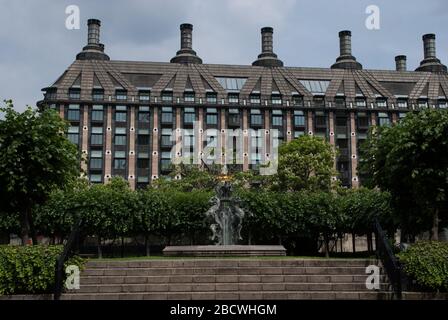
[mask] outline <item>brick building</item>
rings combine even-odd
[[[289,141],[302,134],[324,137],[340,151],[335,164],[342,185],[356,187],[360,184],[357,173],[358,147],[366,137],[370,126],[395,123],[409,111],[424,108],[446,108],[448,89],[447,69],[436,57],[435,34],[423,35],[424,58],[416,71],[406,71],[406,56],[396,56],[396,70],[365,70],[351,53],[351,31],[340,31],[340,54],[331,68],[286,67],[273,51],[273,29],[269,27],[261,28],[261,52],[252,65],[231,65],[205,64],[193,49],[192,40],[193,25],[181,24],[181,48],[169,62],[111,61],[100,41],[100,20],[90,19],[88,23],[88,43],[64,73],[51,86],[44,88],[44,99],[37,104],[57,109],[62,117],[70,122],[68,136],[89,159],[82,165],[91,181],[101,183],[113,176],[122,176],[128,180],[132,188],[144,187],[152,180],[168,174],[171,169],[172,145],[177,142],[195,146],[198,153],[209,140],[222,141],[227,139],[223,129],[241,129],[244,153],[241,163],[234,166],[236,170],[246,170],[269,156],[269,150],[251,152],[259,137],[252,137],[249,129],[262,129],[267,140],[271,129],[277,129],[280,140]],[[206,129],[215,129],[212,137],[202,137]],[[179,128],[192,135],[181,136]],[[194,121],[200,128],[193,133]]]

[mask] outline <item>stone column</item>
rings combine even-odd
[[[266,159],[264,160],[267,161],[266,154],[268,154],[271,152],[270,147],[270,131],[271,127],[270,125],[271,121],[270,116],[270,110],[265,110],[264,113],[264,129],[265,127],[264,136],[264,145],[262,145],[262,150],[264,151],[264,155],[262,156]]]
[[[64,105],[62,104],[60,105],[59,106],[59,114],[62,119],[66,118],[65,117],[65,114]]]
[[[292,111],[288,110],[286,112],[286,129],[287,133],[286,137],[286,141],[289,142],[293,139],[292,122],[291,116],[291,112]]]
[[[243,121],[242,125],[243,131],[243,171],[245,171],[249,170],[249,153],[248,155],[249,147],[249,143],[248,122],[248,111],[247,109],[243,109]]]
[[[330,111],[329,114],[329,141],[333,148],[336,154],[336,145],[335,138],[336,134],[335,129],[335,119],[334,115],[335,115],[333,111]],[[336,157],[335,157],[333,165],[333,168],[336,172],[337,167],[336,166]],[[336,175],[333,179],[337,179]]]
[[[198,108],[198,131],[196,140],[197,142],[197,152],[199,153],[198,158],[199,156],[199,161],[201,164],[201,158],[200,153],[204,152],[203,151],[203,108]]]
[[[182,140],[181,142],[182,137],[181,130],[182,129],[181,122],[181,110],[180,108],[176,108],[175,119],[175,125],[176,129],[175,130],[175,141],[176,145],[175,150],[175,157],[180,157],[180,153],[182,150],[182,145],[181,147]]]
[[[105,174],[104,181],[106,182],[111,178],[112,172],[112,106],[106,106],[106,118],[107,116],[106,123],[106,138],[105,145],[106,149],[105,154]]]
[[[86,175],[88,175],[87,168],[88,170],[88,162],[87,162],[90,157],[90,156],[88,148],[89,131],[88,120],[88,114],[89,110],[87,105],[83,105],[82,122],[82,144],[81,142],[83,156],[87,157],[85,158],[86,161],[82,161],[81,166],[82,170],[85,171]]]
[[[354,188],[358,188],[359,186],[359,180],[357,176],[357,142],[356,129],[355,114],[354,112],[350,112],[350,128],[351,134],[350,132],[351,152],[351,165],[352,187]]]
[[[220,135],[220,144],[218,144],[219,150],[219,155],[222,162],[221,163],[223,164],[228,162],[232,160],[231,159],[227,159],[226,154],[228,152],[227,148],[226,129],[227,129],[226,124],[226,114],[225,109],[221,109],[220,116],[220,128],[221,132]],[[224,155],[221,154],[224,153]]]
[[[153,110],[153,126],[152,147],[151,169],[152,180],[157,179],[159,174],[159,132],[158,107],[154,107]]]
[[[372,112],[371,115],[371,126],[376,126],[377,123],[376,118],[376,112]]]
[[[135,138],[136,140],[135,133],[135,107],[131,105],[130,110],[130,119],[129,150],[128,173],[128,180],[131,190],[135,190],[136,183],[135,170],[136,155],[135,154]]]
[[[392,122],[393,124],[397,123],[398,120],[397,115],[396,113],[392,113]]]
[[[312,111],[308,111],[307,114],[307,126],[308,134],[313,135],[314,130],[313,129],[313,113]]]

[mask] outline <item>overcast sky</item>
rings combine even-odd
[[[346,29],[352,30],[353,53],[366,69],[394,69],[394,55],[403,54],[408,55],[408,69],[415,69],[423,55],[421,36],[426,33],[435,33],[437,37],[437,55],[444,63],[448,63],[448,1],[444,0],[257,0],[128,0],[124,1],[112,0],[68,1],[62,0],[0,0],[0,100],[12,98],[18,110],[23,110],[26,105],[33,105],[42,98],[41,88],[51,85],[73,61],[76,55],[86,43],[87,33],[86,21],[90,18],[97,18],[102,21],[101,42],[105,44],[105,52],[114,60],[169,61],[179,48],[179,24],[188,22],[194,25],[193,38],[193,47],[205,63],[251,64],[260,52],[260,28],[266,26],[274,27],[274,50],[287,66],[320,67],[329,67],[339,54],[338,31]],[[68,5],[78,5],[80,10],[81,28],[77,30],[68,30],[65,26],[66,15],[65,10]],[[365,11],[369,5],[377,5],[380,10],[380,30],[368,30],[364,24],[368,16]]]

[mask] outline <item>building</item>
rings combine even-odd
[[[340,150],[335,163],[342,185],[356,187],[360,184],[357,174],[358,146],[365,139],[370,126],[395,123],[408,111],[423,108],[446,108],[448,89],[447,69],[436,56],[435,34],[423,35],[424,58],[416,71],[406,71],[406,56],[396,56],[396,70],[365,70],[351,53],[351,31],[340,31],[340,55],[330,68],[285,67],[273,50],[273,29],[269,27],[261,28],[261,52],[251,66],[205,64],[193,49],[192,40],[193,25],[185,24],[180,25],[181,48],[169,62],[111,61],[100,39],[100,20],[90,19],[88,23],[88,42],[70,66],[51,86],[44,88],[44,99],[37,104],[57,109],[62,117],[70,122],[68,136],[88,158],[82,165],[91,182],[103,183],[113,176],[124,176],[133,188],[146,186],[151,180],[167,174],[171,167],[173,141],[196,146],[199,153],[209,140],[222,141],[227,139],[223,129],[241,129],[243,156],[241,163],[235,165],[237,170],[247,170],[269,156],[269,151],[250,148],[260,142],[260,136],[251,136],[249,129],[263,129],[263,139],[268,139],[272,129],[278,129],[279,139],[289,141],[302,134],[314,135],[324,137]],[[203,137],[205,129],[214,129],[215,137]],[[180,129],[184,129],[191,135],[181,136]]]

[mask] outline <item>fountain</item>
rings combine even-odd
[[[210,228],[212,232],[211,240],[215,241],[216,245],[192,246],[168,246],[163,250],[163,254],[169,256],[282,256],[286,255],[286,251],[284,247],[280,245],[238,245],[238,241],[242,240],[241,231],[243,218],[248,214],[240,207],[240,199],[232,195],[232,185],[230,181],[231,178],[227,175],[227,167],[225,164],[219,177],[220,182],[215,188],[216,195],[210,200],[211,205],[210,209],[206,212],[207,219],[210,220]]]

